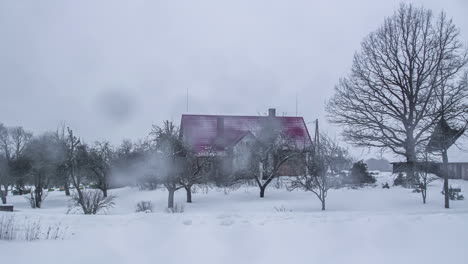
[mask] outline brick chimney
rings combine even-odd
[[[217,137],[219,138],[223,138],[224,136],[224,117],[218,116],[217,119]]]
[[[274,108],[269,108],[268,111],[268,116],[271,117],[275,117],[276,115],[276,109]]]

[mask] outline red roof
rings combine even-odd
[[[250,132],[254,135],[260,130],[264,121],[272,117],[264,116],[238,116],[216,115],[182,115],[180,128],[183,140],[195,148],[197,152],[204,150],[214,145],[220,136],[219,133],[223,133],[224,142],[222,148],[231,146],[237,142]],[[300,148],[311,146],[311,139],[306,125],[302,117],[293,117],[275,116],[276,120],[280,123],[287,135],[295,141],[296,146]],[[218,132],[218,120],[223,120],[223,129]]]

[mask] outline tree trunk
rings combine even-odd
[[[427,196],[426,190],[422,189],[424,190],[421,190],[423,200],[423,204],[426,204],[426,194]]]
[[[173,189],[168,189],[169,194],[168,195],[168,208],[173,208],[174,206],[174,196],[175,190]]]
[[[445,149],[442,151],[443,163],[444,181],[444,190],[445,204],[445,208],[449,209],[449,190],[448,179],[449,175],[448,166],[448,162],[447,149]]]
[[[326,209],[325,198],[322,198],[321,201],[322,206],[321,210],[325,210]]]
[[[260,186],[260,198],[264,198],[265,190],[266,188],[262,186]]]
[[[42,196],[42,187],[36,187],[34,193],[35,191],[35,207],[37,208],[41,208]]]
[[[414,141],[412,138],[412,135],[410,135],[407,140],[406,153],[407,163],[408,167],[407,168],[407,175],[406,179],[409,186],[413,187],[416,182],[415,168],[416,160],[416,152],[415,148]]]
[[[3,191],[2,192],[2,187],[0,184],[0,194],[2,202],[2,204],[6,204],[7,202],[7,196],[8,186],[6,185],[4,185],[5,190]]]
[[[192,192],[191,187],[193,186],[189,185],[185,187],[187,198],[187,203],[192,203]]]
[[[105,187],[103,188],[102,189],[103,195],[104,197],[108,197],[108,195],[107,188]]]
[[[70,191],[68,182],[67,181],[64,185],[64,188],[66,196],[70,196]]]

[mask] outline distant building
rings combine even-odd
[[[269,109],[269,116],[244,116],[222,115],[198,115],[186,114],[182,115],[180,128],[181,138],[197,152],[199,156],[207,155],[209,151],[215,151],[218,158],[218,163],[223,163],[222,168],[234,168],[242,165],[248,158],[245,154],[247,149],[253,144],[262,128],[265,123],[271,121],[278,123],[283,132],[291,139],[294,146],[299,149],[309,148],[312,144],[311,138],[306,125],[302,117],[276,116],[276,109]],[[293,165],[285,164],[281,173],[283,175],[291,175],[295,174]]]
[[[463,179],[468,180],[468,162],[448,162],[449,179]],[[417,171],[423,171],[434,174],[440,177],[443,177],[442,170],[442,163],[436,162],[416,162],[415,166]],[[392,162],[393,168],[393,173],[406,172],[409,165],[405,162]]]
[[[373,171],[390,172],[392,171],[392,167],[389,161],[383,158],[381,159],[370,158],[364,162],[367,164],[369,170]]]

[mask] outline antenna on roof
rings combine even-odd
[[[189,98],[188,94],[189,96],[188,91],[188,86],[186,89],[186,110],[187,114],[189,110],[188,111],[189,104],[188,99],[189,101],[188,96]]]
[[[298,95],[296,91],[296,118],[298,115]]]

